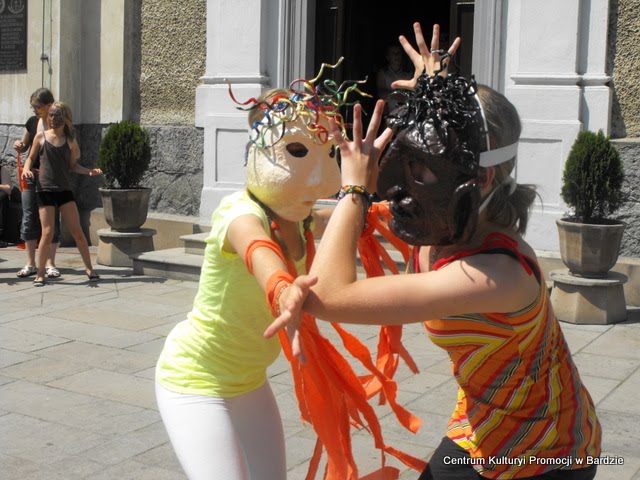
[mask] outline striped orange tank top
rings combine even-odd
[[[435,270],[457,259],[479,253],[503,253],[517,258],[529,274],[535,274],[540,284],[539,294],[532,304],[518,311],[505,313],[481,313],[456,316],[424,322],[431,340],[449,353],[454,375],[459,385],[457,404],[448,425],[447,436],[471,455],[470,461],[478,473],[486,478],[507,479],[533,476],[559,468],[585,468],[588,457],[598,457],[601,446],[601,430],[592,400],[581,380],[558,322],[551,307],[547,290],[537,263],[519,252],[515,241],[506,235],[494,233],[488,236],[479,249],[461,252],[435,263]],[[412,264],[414,271],[419,271],[416,248]]]

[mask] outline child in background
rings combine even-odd
[[[45,285],[46,263],[50,246],[54,233],[55,213],[58,208],[80,252],[89,281],[99,281],[99,276],[93,269],[88,244],[80,225],[78,209],[71,188],[69,172],[93,176],[102,174],[100,169],[88,169],[77,163],[80,156],[80,150],[75,138],[70,107],[62,102],[55,102],[50,106],[47,117],[49,129],[36,134],[22,175],[27,179],[34,179],[33,164],[40,157],[40,169],[36,189],[38,197],[39,211],[42,233],[38,249],[37,273],[33,283],[37,288]]]

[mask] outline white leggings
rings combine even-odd
[[[176,454],[189,480],[286,480],[286,464],[283,427],[275,398],[268,383],[257,389],[234,398],[222,398],[199,395],[189,395],[172,392],[156,383],[156,396],[161,416]]]

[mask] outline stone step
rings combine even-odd
[[[197,255],[203,255],[206,244],[206,239],[210,236],[208,232],[185,235],[179,237],[184,244],[184,248],[186,253]],[[383,244],[390,255],[403,270],[405,266],[402,255],[389,244],[382,237],[378,236],[379,241]],[[316,249],[319,244],[318,238],[316,241]]]
[[[200,273],[203,261],[203,255],[208,232],[196,234],[184,235],[179,238],[185,243],[184,248],[175,248],[132,255],[134,273],[171,279],[199,281]],[[401,254],[387,243],[381,240],[390,256],[396,263],[401,273],[405,271],[406,265]],[[358,278],[364,278],[364,271],[358,256],[357,265]],[[548,279],[546,285],[550,293],[554,282]],[[316,240],[316,247],[320,241]],[[386,268],[384,273],[389,274]]]
[[[133,262],[133,273],[138,274],[180,280],[199,281],[200,273],[202,265],[204,259],[203,255],[190,254],[185,252],[185,248],[174,248],[162,250],[146,252],[130,256]]]
[[[204,255],[204,251],[206,246],[206,240],[209,236],[209,232],[204,232],[202,233],[183,235],[179,237],[184,245],[184,251],[189,254],[198,255]]]
[[[184,244],[184,248],[174,248],[131,255],[134,273],[166,278],[198,281],[203,260],[203,256],[207,238],[209,234],[205,232],[180,236]],[[405,264],[401,254],[383,241],[386,248],[391,257],[397,264],[401,273],[405,270]],[[365,273],[358,258],[358,274]],[[316,247],[320,241],[316,240]]]

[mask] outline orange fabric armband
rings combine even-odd
[[[278,255],[285,265],[287,263],[286,259],[279,245],[273,240],[255,239],[250,243],[245,252],[244,260],[249,272],[253,275],[252,255],[255,249],[260,248],[268,248]]]
[[[28,187],[26,179],[22,177],[23,167],[21,161],[21,152],[18,151],[17,154],[16,161],[18,178],[19,182],[19,188],[21,192],[25,191]]]
[[[266,299],[271,311],[272,315],[277,318],[280,314],[279,299],[284,290],[293,283],[295,277],[283,270],[279,270],[272,274],[267,282],[266,289]]]

